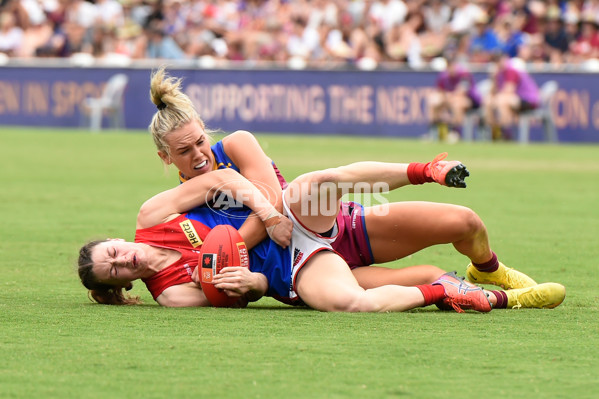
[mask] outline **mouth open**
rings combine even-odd
[[[195,171],[196,170],[200,169],[207,165],[207,160],[204,160],[204,161],[194,167]]]

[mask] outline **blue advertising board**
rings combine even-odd
[[[209,128],[228,132],[240,129],[258,132],[410,137],[420,137],[428,128],[428,95],[434,87],[436,72],[370,71],[205,70],[173,69],[170,74],[183,78],[183,87]],[[150,69],[60,68],[1,67],[0,72],[0,125],[67,127],[82,126],[81,106],[85,98],[99,96],[106,81],[116,73],[125,73],[130,77],[124,100],[125,127],[131,129],[146,129],[156,109],[149,99]],[[558,131],[559,140],[563,142],[599,142],[599,79],[593,74],[540,73],[532,75],[539,85],[549,80],[556,80],[560,88],[550,105]],[[531,128],[531,140],[539,140],[543,136],[539,124]],[[486,75],[478,74],[476,80],[484,79]]]

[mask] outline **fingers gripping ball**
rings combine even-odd
[[[200,284],[209,302],[216,307],[232,307],[240,298],[230,297],[223,291],[216,288],[212,282],[213,276],[219,273],[223,268],[233,266],[240,266],[249,268],[249,257],[247,248],[240,234],[234,227],[227,225],[218,225],[209,232],[204,241],[200,252],[199,263]]]

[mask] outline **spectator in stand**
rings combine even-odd
[[[460,35],[465,35],[474,27],[476,19],[484,12],[482,8],[468,0],[455,0],[455,6],[450,23],[450,29],[453,34]]]
[[[451,18],[452,10],[450,6],[440,0],[428,0],[423,10],[424,20],[426,28],[429,32],[433,32],[441,34],[447,33],[446,32],[449,22]]]
[[[417,13],[407,14],[405,23],[397,24],[390,29],[385,36],[387,54],[390,59],[403,62],[408,62],[410,65],[418,67],[421,63],[421,44],[419,35],[424,27],[424,22],[421,14]]]
[[[523,31],[524,26],[527,20],[527,16],[521,11],[517,11],[513,15],[502,17],[501,22],[505,30],[505,38],[503,42],[503,52],[509,56],[510,58],[517,57],[521,46],[527,43],[528,39],[528,34]]]
[[[38,46],[35,50],[35,56],[42,57],[63,57],[67,56],[68,46],[68,41],[65,29],[66,25],[60,23],[63,22],[56,19],[50,14],[47,22],[51,30],[51,34],[44,43]]]
[[[89,30],[83,46],[83,52],[91,54],[94,57],[98,59],[103,58],[108,53],[112,52],[116,39],[114,29],[98,24],[97,26]]]
[[[597,58],[599,54],[599,34],[597,30],[597,22],[592,14],[585,14],[580,22],[580,32],[575,41],[570,44],[570,50],[571,54],[570,61],[577,63],[585,61],[593,58]]]
[[[145,58],[144,49],[145,41],[142,35],[143,32],[141,26],[131,20],[127,20],[123,26],[116,30],[116,40],[114,49],[115,53],[135,59]]]
[[[145,52],[146,58],[161,59],[181,59],[185,58],[185,54],[172,37],[165,34],[163,30],[162,25],[159,21],[154,20],[146,30],[146,35]]]
[[[375,0],[371,5],[368,11],[369,18],[376,26],[381,33],[384,33],[390,30],[395,26],[403,23],[407,15],[408,11],[406,4],[400,0]]]
[[[95,0],[96,7],[98,14],[98,18],[97,22],[103,26],[114,28],[123,26],[124,22],[124,13],[122,4],[118,1],[114,0]]]
[[[517,27],[521,32],[530,35],[538,33],[538,27],[540,15],[544,13],[545,8],[543,3],[535,0],[510,0],[509,13],[513,16],[518,15],[522,20],[517,22],[522,25]]]
[[[486,124],[492,128],[492,139],[497,140],[502,138],[509,139],[510,137],[509,130],[517,118],[520,112],[537,108],[540,103],[540,95],[538,86],[533,79],[525,70],[517,67],[506,54],[496,54],[494,57],[494,64],[490,74],[493,84],[490,94],[483,101],[484,113]]]
[[[297,16],[293,21],[293,29],[289,37],[288,36],[287,49],[290,57],[297,57],[306,61],[312,59],[316,59],[321,56],[320,37],[319,32],[315,29],[307,25],[307,22],[304,17]]]
[[[0,53],[3,53],[9,56],[15,55],[19,51],[23,41],[23,29],[16,25],[16,19],[13,13],[5,11],[0,14]]]
[[[560,10],[556,7],[549,7],[546,12],[545,23],[544,46],[547,57],[547,61],[553,64],[560,64],[564,62],[564,58],[569,48],[569,38],[565,31],[560,15]]]
[[[345,12],[341,12],[338,17],[342,20],[337,26],[339,27],[330,29],[326,37],[325,44],[325,50],[329,56],[337,60],[354,61],[364,56],[369,41],[365,32],[359,27],[354,27],[351,14]]]
[[[599,0],[487,0],[483,1],[453,0],[264,0],[0,0],[0,13],[9,13],[13,18],[5,17],[7,27],[12,24],[9,35],[7,28],[2,32],[0,47],[12,57],[53,56],[66,57],[83,50],[101,56],[108,50],[134,58],[155,57],[174,59],[208,56],[224,60],[269,61],[283,64],[295,56],[314,66],[327,62],[340,60],[357,65],[365,58],[375,67],[379,61],[401,63],[412,58],[411,66],[418,67],[439,54],[449,45],[454,45],[465,60],[474,63],[486,63],[495,47],[493,36],[505,45],[504,51],[532,63],[550,62],[556,64],[563,62],[580,63],[599,56],[599,41],[596,37],[599,18]],[[116,43],[101,44],[103,36]],[[19,43],[19,51],[14,51],[15,43]]]
[[[448,139],[451,132],[455,132],[462,126],[464,117],[467,110],[472,109],[479,108],[481,104],[481,98],[480,94],[477,90],[473,76],[469,70],[462,64],[457,59],[455,55],[447,55],[447,68],[438,75],[436,83],[436,89],[431,95],[428,100],[431,113],[431,119],[430,138],[434,137],[438,134],[439,140],[443,141]]]
[[[66,9],[66,21],[77,24],[88,30],[94,26],[98,18],[98,10],[95,4],[84,0],[68,0],[68,5]]]
[[[582,13],[585,15],[593,16],[596,21],[599,20],[599,0],[588,0],[583,3]]]
[[[425,25],[425,32],[427,39],[423,40],[425,43],[423,47],[429,47],[432,43],[436,44],[436,48],[431,48],[428,52],[435,55],[440,55],[447,44],[448,40],[449,23],[452,11],[449,5],[439,0],[431,0],[426,1],[422,11]]]
[[[486,13],[482,13],[475,19],[475,26],[476,28],[475,33],[470,40],[469,51],[469,61],[475,63],[484,63],[489,62],[492,54],[501,50],[501,43],[496,33],[489,24],[489,19]]]
[[[30,57],[35,55],[37,48],[41,47],[49,40],[53,33],[53,27],[46,17],[46,11],[43,7],[46,5],[36,0],[21,0],[21,4],[27,16],[27,23],[20,25],[23,30],[23,37],[22,44],[17,55],[20,57]]]

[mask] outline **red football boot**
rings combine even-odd
[[[457,313],[463,313],[465,309],[470,309],[481,312],[487,312],[491,311],[491,304],[482,288],[476,286],[465,281],[461,278],[457,276],[455,272],[450,272],[441,276],[433,285],[443,285],[446,297],[443,299],[442,304],[437,305],[442,309],[451,306]]]
[[[466,187],[465,178],[469,176],[469,172],[463,164],[459,161],[442,161],[449,155],[445,152],[436,156],[430,164],[430,174],[434,181],[442,185],[453,187],[464,188]]]

